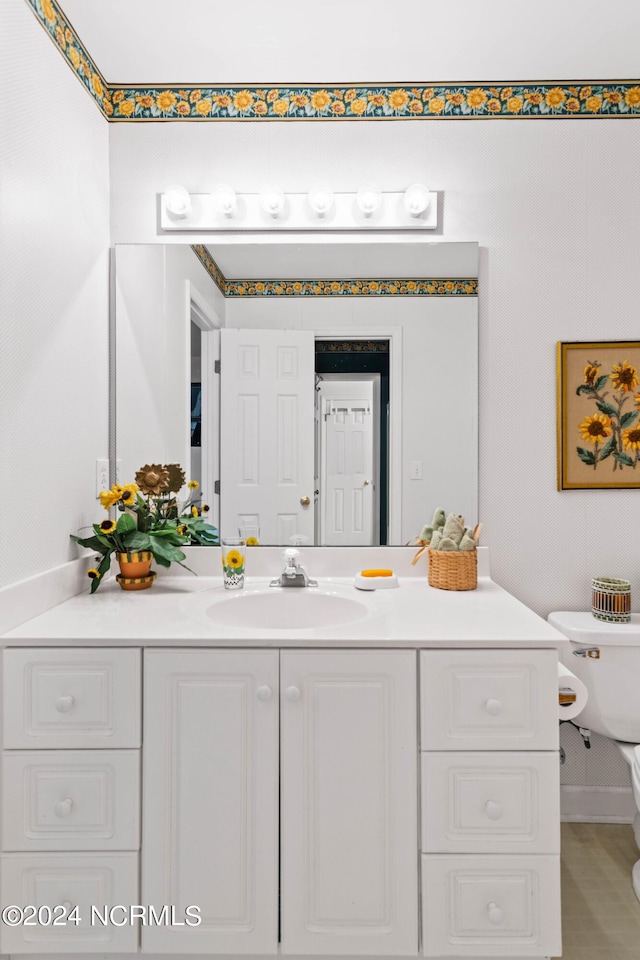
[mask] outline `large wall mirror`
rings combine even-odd
[[[262,544],[367,545],[407,543],[429,521],[436,506],[462,513],[470,525],[477,521],[477,402],[478,244],[438,242],[410,236],[387,239],[351,236],[336,241],[311,235],[293,240],[282,235],[251,241],[232,235],[198,247],[187,243],[116,245],[115,255],[115,454],[120,482],[129,482],[142,464],[180,462],[190,478],[199,480],[211,519],[225,536],[252,535]]]

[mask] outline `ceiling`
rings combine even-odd
[[[422,278],[427,277],[476,277],[478,273],[478,248],[476,243],[461,243],[422,241],[413,238],[371,242],[370,238],[354,237],[348,240],[333,238],[330,243],[314,237],[293,240],[279,236],[274,242],[209,242],[205,245],[226,279],[266,280],[275,279],[303,280],[308,279]]]
[[[621,79],[637,77],[637,39],[640,34],[640,4],[631,0],[609,0],[605,7],[599,0],[537,0],[533,5],[511,0],[456,0],[456,4],[430,0],[365,0],[328,0],[306,6],[298,0],[245,0],[241,3],[210,0],[59,0],[61,7],[107,81],[112,84],[155,85],[168,84],[393,83]]]

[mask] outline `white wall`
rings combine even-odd
[[[306,329],[320,334],[327,329],[361,328],[363,338],[382,328],[397,327],[401,329],[402,369],[399,391],[402,405],[401,478],[396,477],[402,496],[401,536],[397,542],[406,542],[418,534],[438,506],[463,514],[470,525],[475,525],[477,508],[476,432],[477,362],[477,298],[456,296],[448,298],[366,298],[289,298],[251,299],[229,298],[226,303],[226,325],[245,328]],[[410,480],[410,463],[415,460],[423,461],[423,480]]]
[[[13,1],[0,4],[0,88],[2,214],[0,218],[0,308],[2,337],[0,351],[0,587],[64,563],[78,554],[68,534],[103,516],[95,500],[95,459],[108,457],[108,252],[109,240],[108,125],[38,23],[26,3]]]
[[[146,463],[180,463],[189,476],[191,450],[189,440],[190,406],[190,315],[188,309],[186,280],[212,309],[224,321],[224,298],[189,246],[120,245],[116,247],[116,448],[122,483],[133,482],[136,470]]]

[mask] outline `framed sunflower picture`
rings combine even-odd
[[[558,342],[557,347],[557,401],[558,489],[613,488],[640,488],[640,341],[600,341],[596,342]]]

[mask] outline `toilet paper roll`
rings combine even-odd
[[[588,692],[584,683],[559,661],[558,666],[558,688],[559,692],[558,715],[560,720],[572,720],[585,708],[588,697]]]

